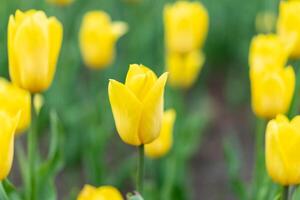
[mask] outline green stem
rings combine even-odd
[[[283,186],[282,196],[282,200],[289,200],[289,186]]]
[[[137,183],[136,188],[137,186],[137,190],[142,196],[143,192],[143,185],[144,169],[144,146],[143,144],[138,147],[139,156],[138,160],[137,177]]]
[[[34,94],[32,94],[31,97],[31,109],[32,117],[30,131],[27,136],[28,160],[28,176],[29,180],[27,188],[27,200],[35,200],[36,198],[36,178],[35,174],[36,170],[36,160],[37,140],[37,117],[34,106]]]
[[[8,196],[3,186],[3,184],[0,180],[0,199],[3,200],[9,200]]]

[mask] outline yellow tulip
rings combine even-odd
[[[15,132],[19,119],[20,113],[16,114],[16,116],[12,117],[7,113],[2,111],[0,111],[0,122],[1,120],[0,127],[0,181],[1,181],[7,177],[11,169],[13,159],[14,147],[14,136]]]
[[[55,5],[62,6],[66,6],[72,3],[73,3],[74,0],[47,0],[48,3]]]
[[[158,78],[153,71],[143,65],[131,64],[124,84],[114,80],[110,80],[108,88],[109,98],[117,130],[121,138],[125,143],[137,146],[150,143],[158,137],[160,132],[162,120],[164,104],[164,90],[168,75],[165,73]]]
[[[145,155],[151,158],[158,158],[163,156],[168,153],[172,146],[173,142],[173,128],[175,120],[176,114],[175,110],[171,109],[166,111],[165,110],[163,117],[161,130],[158,138],[153,141],[152,143],[148,144],[145,145]]]
[[[85,185],[81,192],[80,193],[77,198],[77,200],[123,200],[123,198],[120,192],[115,188],[111,186],[104,186],[97,188],[94,187],[90,185]]]
[[[295,73],[292,67],[291,66],[277,70],[270,71],[268,70],[258,73],[254,71],[250,70],[251,89],[252,97],[252,109],[255,114],[260,117],[267,118],[272,118],[279,114],[283,114],[287,112],[290,106],[292,98],[294,93],[295,85]]]
[[[300,150],[300,116],[296,116],[290,121],[283,115],[278,115],[277,117],[269,122],[267,126],[266,133],[266,164],[268,173],[274,181],[283,185],[295,185],[300,183],[300,158],[299,154]]]
[[[300,1],[281,1],[280,5],[278,21],[277,22],[277,30],[278,34],[284,42],[286,46],[286,48],[290,50],[291,57],[294,58],[299,58],[300,56],[300,25],[299,27],[300,21]]]
[[[7,113],[12,117],[16,115],[19,111],[21,111],[20,118],[20,120],[18,124],[16,132],[19,134],[26,130],[29,126],[31,122],[31,99],[30,94],[29,92],[18,87],[10,83],[6,80],[4,78],[0,78],[0,109],[1,111],[5,111]]]
[[[115,55],[115,46],[118,39],[126,33],[128,28],[126,23],[122,22],[111,22],[110,16],[106,13],[102,11],[92,11],[87,13],[86,13],[81,24],[79,40],[80,44],[81,53],[84,61],[87,66],[93,69],[100,69],[106,67],[113,62]]]
[[[172,53],[168,53],[167,55],[166,62],[166,68],[169,73],[170,73],[169,78],[169,82],[171,86],[176,87],[183,88],[187,88],[191,87],[196,80],[198,76],[198,75],[202,68],[205,60],[205,57],[202,52],[199,52],[195,50],[185,54]]]
[[[205,7],[199,2],[178,1],[174,4],[165,6],[164,11],[165,38],[166,44],[168,51],[183,52],[187,52],[202,47],[207,35],[208,29],[208,24],[209,18],[208,13]]]
[[[261,34],[253,38],[251,44],[249,54],[249,64],[251,69],[257,71],[261,71],[266,69],[269,70],[281,68],[286,64],[288,57],[288,53],[285,48],[284,45],[280,39],[277,35],[271,34],[265,35]]]
[[[22,12],[17,9],[15,16],[11,15],[9,20],[8,29],[8,46],[9,70],[12,82],[22,88],[34,93],[43,91],[49,88],[52,82],[55,73],[57,61],[62,41],[62,34],[63,32],[61,23],[54,17],[47,18],[47,17],[43,11],[30,10],[26,12]]]

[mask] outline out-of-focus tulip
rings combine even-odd
[[[77,198],[77,200],[123,200],[123,198],[120,192],[115,188],[111,186],[104,186],[97,188],[94,187],[90,185],[85,185],[81,192],[80,193]]]
[[[275,13],[276,12],[268,11],[261,11],[263,12],[259,12],[256,16],[256,20],[255,23],[257,32],[264,33],[271,33],[276,27],[276,23],[277,17]]]
[[[209,19],[207,10],[202,4],[198,2],[179,1],[172,5],[166,5],[164,11],[165,40],[168,51],[183,52],[187,52],[198,48],[202,48],[204,42],[206,38],[208,30],[208,23]]]
[[[151,158],[158,158],[163,156],[168,153],[172,146],[173,142],[173,128],[176,116],[176,114],[175,110],[171,109],[166,111],[165,110],[163,117],[162,125],[159,137],[152,142],[153,143],[147,144],[145,146],[145,155]]]
[[[121,138],[125,143],[138,146],[142,144],[146,144],[150,143],[158,137],[160,132],[164,107],[164,90],[168,75],[166,72],[158,78],[153,71],[143,65],[131,64],[124,84],[114,80],[110,80],[108,88],[109,97],[117,130]]]
[[[18,87],[10,83],[6,80],[4,78],[0,78],[0,109],[1,111],[5,111],[7,113],[12,117],[14,116],[21,111],[20,117],[20,121],[19,122],[16,130],[17,134],[19,134],[26,130],[29,126],[31,121],[31,99],[30,94],[29,92]]]
[[[66,6],[72,3],[73,3],[74,0],[47,0],[48,3],[55,5],[62,6]]]
[[[44,99],[43,95],[39,94],[35,94],[34,97],[33,101],[35,102],[33,102],[34,108],[36,113],[39,113],[44,104]]]
[[[115,55],[115,47],[117,40],[127,32],[128,27],[126,23],[122,22],[111,22],[110,16],[106,13],[102,11],[91,11],[86,13],[83,19],[82,24],[80,30],[80,35],[79,37],[81,53],[84,61],[87,66],[94,69],[100,69],[106,67],[113,62]]]
[[[202,52],[196,50],[184,54],[172,53],[168,53],[166,59],[166,68],[169,73],[169,82],[171,86],[176,87],[183,88],[187,88],[191,87],[196,80],[203,66],[205,59],[205,57]]]
[[[19,121],[20,113],[16,114],[16,116],[12,117],[8,113],[1,111],[0,112],[0,122],[1,120],[0,127],[0,181],[1,181],[7,177],[11,169],[13,159],[14,147],[14,137],[15,131]]]
[[[284,42],[286,46],[287,49],[289,49],[292,58],[299,58],[300,56],[300,25],[299,27],[300,21],[300,2],[299,0],[297,1],[281,1],[280,6],[279,13],[279,17],[277,23],[277,30],[278,34]]]
[[[47,17],[43,11],[30,10],[26,12],[22,12],[17,9],[15,16],[11,15],[9,20],[8,29],[8,46],[9,68],[10,75],[13,83],[33,93],[37,92],[41,92],[49,88],[52,82],[55,73],[57,61],[62,41],[63,29],[61,23],[54,17],[47,18]]]
[[[267,126],[266,133],[266,162],[267,170],[269,174],[274,181],[283,185],[295,185],[300,183],[300,159],[299,155],[300,149],[300,116],[297,116],[290,121],[283,115],[278,115],[277,117],[269,122]]]
[[[292,67],[291,66],[277,70],[268,71],[268,70],[258,73],[254,71],[250,70],[251,89],[252,97],[252,109],[255,114],[260,117],[267,118],[272,118],[279,114],[283,114],[287,112],[290,106],[291,101],[294,93],[295,85],[295,73]]]
[[[251,44],[249,54],[249,63],[251,70],[257,71],[268,70],[276,69],[281,68],[286,64],[288,57],[288,53],[279,37],[277,35],[271,34],[265,35],[261,34],[253,38]]]

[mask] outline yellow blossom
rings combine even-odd
[[[17,10],[15,16],[11,15],[9,20],[8,29],[8,46],[9,68],[10,75],[12,82],[22,88],[34,93],[43,91],[49,88],[52,82],[55,73],[57,61],[62,41],[62,32],[63,32],[61,23],[54,17],[47,18],[47,17],[43,11],[30,10],[26,12],[24,12]]]
[[[145,155],[151,158],[158,158],[163,156],[169,152],[172,146],[173,142],[173,128],[175,120],[176,114],[175,110],[171,109],[170,109],[166,111],[165,110],[163,117],[161,130],[158,138],[153,141],[152,143],[148,144],[145,145]]]
[[[168,75],[165,73],[158,78],[153,71],[143,65],[131,64],[126,78],[125,85],[115,80],[110,80],[108,88],[109,98],[117,130],[121,138],[125,143],[138,146],[142,144],[146,144],[151,142],[156,139],[159,135],[161,127],[164,104],[164,90]]]
[[[115,188],[111,186],[102,186],[98,188],[94,187],[90,185],[85,185],[81,192],[80,193],[77,198],[77,200],[123,200],[123,198],[120,192]]]

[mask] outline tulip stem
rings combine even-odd
[[[0,199],[3,200],[9,200],[8,196],[3,186],[3,184],[0,180]]]
[[[282,196],[282,200],[289,200],[289,186],[283,186]]]
[[[137,177],[137,183],[136,188],[138,192],[142,195],[143,191],[143,185],[144,169],[144,146],[143,144],[138,147],[139,156],[138,160]]]
[[[32,94],[31,97],[31,109],[32,117],[30,131],[28,135],[27,143],[28,147],[28,158],[29,162],[28,171],[28,179],[29,179],[27,191],[27,200],[35,200],[36,198],[35,194],[36,180],[35,176],[36,166],[35,159],[38,159],[36,158],[37,142],[37,117],[34,106],[34,94]]]

